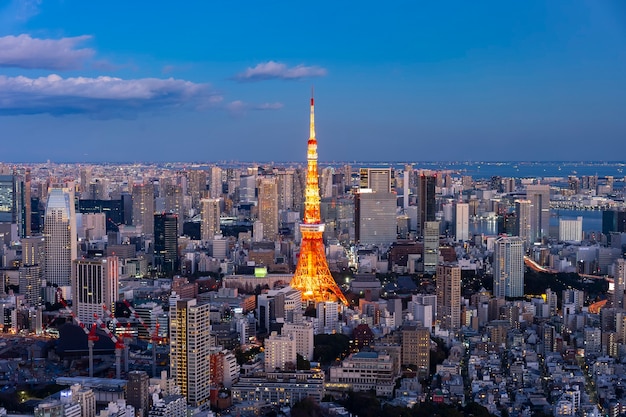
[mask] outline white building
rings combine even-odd
[[[265,361],[264,363],[266,372],[271,372],[277,369],[285,369],[285,364],[288,363],[296,364],[296,340],[290,335],[279,335],[275,332],[272,333],[265,341]]]
[[[300,354],[305,359],[310,361],[313,360],[314,344],[314,330],[312,324],[309,322],[305,322],[300,324],[288,323],[284,324],[281,334],[290,336],[296,341],[296,353]]]
[[[455,221],[456,229],[456,241],[465,241],[469,240],[469,203],[456,203],[456,223]]]
[[[576,220],[571,220],[559,219],[559,240],[565,242],[571,242],[578,243],[582,241],[583,237],[583,219],[580,215]]]
[[[493,279],[493,294],[497,297],[522,297],[524,293],[524,243],[520,237],[513,237],[501,236],[495,241],[494,248]]]

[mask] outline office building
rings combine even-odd
[[[424,240],[423,268],[424,272],[430,274],[435,274],[439,260],[439,231],[440,225],[438,221],[429,221],[424,223],[423,234]]]
[[[221,197],[223,192],[222,187],[222,169],[216,166],[212,166],[210,170],[209,189],[209,194],[211,198],[216,199]]]
[[[154,251],[155,265],[158,272],[164,275],[169,275],[179,271],[178,238],[178,215],[171,213],[154,214]]]
[[[31,265],[33,266],[22,265],[19,269],[19,293],[24,295],[25,304],[30,307],[36,307],[42,304],[41,289],[42,291],[42,269],[40,265]]]
[[[377,396],[386,397],[391,397],[395,386],[396,371],[394,368],[393,360],[391,356],[385,352],[365,351],[356,353],[352,353],[337,366],[331,366],[329,369],[329,375],[330,385],[337,384],[341,384],[346,385],[348,390],[356,392],[375,390]]]
[[[188,194],[191,198],[191,206],[196,209],[200,209],[200,200],[206,196],[207,186],[207,172],[203,170],[191,170],[187,172],[187,190]],[[171,209],[165,208],[169,211]]]
[[[74,194],[72,188],[53,188],[49,190],[45,213],[44,229],[45,247],[45,271],[44,276],[48,283],[63,286],[71,286],[72,262],[77,256],[77,242],[76,219],[74,204]]]
[[[74,269],[73,275],[74,281],[72,286],[73,298],[73,308],[77,317],[84,323],[89,325],[94,322],[94,316],[101,316],[103,311],[102,309],[103,305],[110,309],[114,309],[115,303],[118,299],[119,281],[119,263],[118,258],[113,255],[104,259],[99,258],[95,259],[78,259],[73,261]]]
[[[314,330],[312,324],[308,322],[302,323],[285,323],[282,328],[281,334],[292,337],[295,341],[296,345],[296,353],[301,355],[305,359],[310,361],[313,360],[314,344]]]
[[[533,241],[531,233],[531,211],[532,205],[531,201],[526,199],[527,200],[516,200],[515,203],[516,227],[515,228],[516,235],[520,237],[524,243],[527,249],[529,248]]]
[[[373,192],[372,189],[362,188],[355,196],[355,238],[358,243],[364,245],[372,245],[389,246],[397,240],[397,219],[396,212],[397,198],[395,193]]]
[[[274,241],[278,234],[278,203],[277,182],[275,177],[262,177],[259,184],[258,207],[258,216],[259,220],[263,226],[263,232],[262,239],[265,240]]]
[[[338,318],[339,310],[339,305],[337,302],[327,301],[317,303],[316,309],[317,325],[317,334],[335,334],[339,329],[339,322]]]
[[[177,300],[170,298],[170,376],[176,381],[176,385],[180,387],[182,395],[187,398],[188,404],[194,407],[200,406],[208,402],[210,394],[210,349],[212,345],[210,330],[210,304],[198,304],[196,299]]]
[[[531,225],[530,229],[531,241],[534,242],[540,240],[545,236],[549,236],[550,204],[550,185],[528,185],[526,188],[526,192],[527,200],[530,200],[531,204],[530,215],[530,221]]]
[[[494,245],[493,280],[493,294],[497,297],[522,297],[524,293],[524,245],[522,240],[518,237],[513,237],[501,236],[496,241]]]
[[[132,187],[132,202],[133,210],[132,221],[135,226],[141,226],[143,234],[148,235],[152,235],[154,232],[154,190],[152,182],[147,182],[149,183],[136,184]]]
[[[264,376],[243,376],[232,386],[232,394],[234,402],[238,403],[253,402],[253,407],[250,411],[254,414],[259,408],[255,406],[257,402],[266,403],[278,406],[287,405],[292,405],[306,398],[310,398],[316,403],[320,403],[324,393],[324,375],[314,371],[298,371],[296,372],[269,372]]]
[[[265,340],[264,344],[265,362],[264,360],[265,371],[270,372],[278,370],[283,370],[289,367],[285,365],[289,363],[291,367],[296,364],[296,340],[290,335],[278,335],[277,332],[272,332],[270,336]]]
[[[626,291],[626,261],[623,259],[618,259],[614,265],[614,280],[613,303],[613,307],[617,308],[624,309],[625,304],[624,295]]]
[[[466,203],[456,203],[455,220],[455,231],[456,241],[462,241],[464,242],[469,240],[469,205]]]
[[[390,168],[360,168],[360,188],[371,189],[375,193],[384,193],[388,194],[392,192],[393,170]]]
[[[144,371],[132,371],[128,373],[128,381],[126,389],[127,394],[126,397],[128,404],[134,407],[137,417],[146,417],[148,413],[150,405],[149,384],[149,375]]]
[[[220,200],[212,198],[213,199],[201,199],[201,239],[204,241],[208,241],[213,240],[214,236],[220,234],[221,231],[220,226]]]
[[[419,377],[423,378],[429,375],[430,357],[430,331],[427,327],[409,326],[404,326],[401,330],[401,365],[411,365],[415,366]]]
[[[428,221],[435,221],[436,207],[435,190],[435,186],[437,178],[436,174],[431,173],[422,171],[418,177],[417,197],[418,215],[418,226],[417,230],[418,236],[424,236],[424,223]]]
[[[566,242],[580,243],[583,238],[583,219],[580,215],[577,219],[559,219],[559,241]]]
[[[443,328],[454,331],[460,329],[461,325],[461,269],[458,265],[442,264],[437,266],[436,284],[437,300],[437,320]]]

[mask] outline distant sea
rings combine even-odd
[[[411,164],[414,169],[425,169],[441,171],[451,171],[457,175],[469,175],[476,179],[487,178],[494,176],[523,178],[562,177],[566,178],[571,175],[582,176],[598,175],[599,177],[612,176],[616,179],[623,179],[626,175],[626,162],[613,161],[609,162],[587,162],[577,161],[566,162],[562,161],[526,162],[522,161],[498,162],[468,161],[412,162],[369,162],[348,161],[340,163],[336,162],[328,163],[320,162],[320,166],[332,166],[336,167],[346,164],[352,165],[353,169],[357,167],[392,167],[400,170],[407,164]]]

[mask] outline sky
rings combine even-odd
[[[173,161],[206,162],[233,161],[269,162],[304,161],[309,130],[309,98],[314,87],[319,161],[554,161],[626,160],[626,2],[621,0],[479,1],[260,1],[170,1],[0,0],[0,162],[150,162]]]

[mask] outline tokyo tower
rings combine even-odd
[[[302,301],[307,302],[340,301],[347,305],[347,300],[333,278],[329,270],[325,254],[325,248],[323,240],[324,225],[321,221],[320,210],[320,195],[318,179],[317,158],[317,142],[315,134],[314,117],[314,99],[311,97],[310,108],[310,135],[307,148],[307,165],[304,219],[300,225],[300,229],[302,237],[299,257],[295,273],[289,286],[302,292]]]

